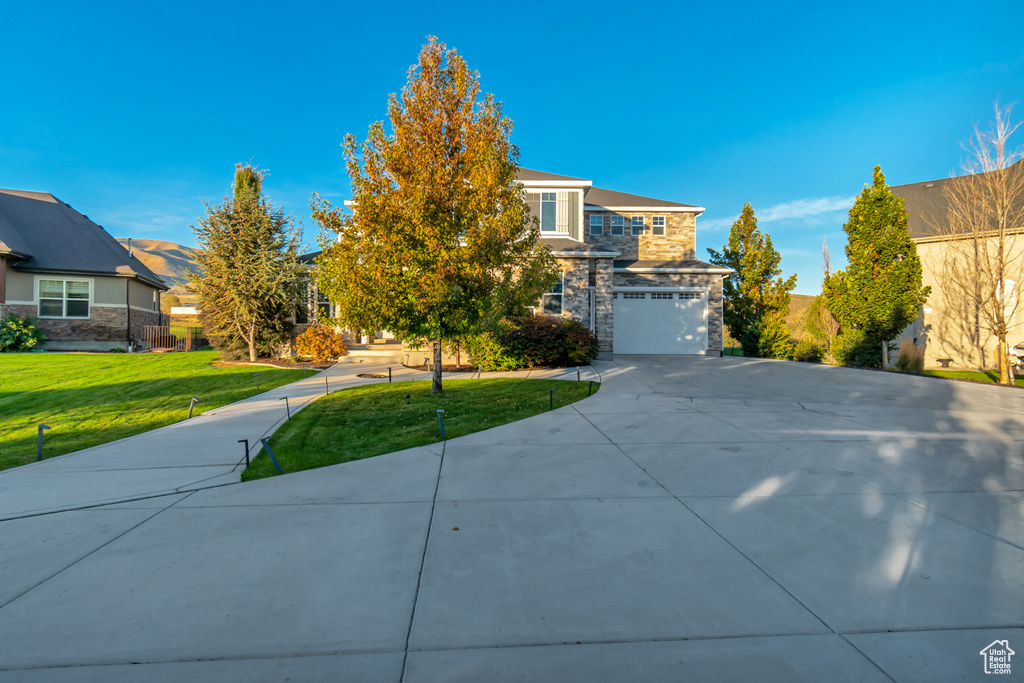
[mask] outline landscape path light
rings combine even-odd
[[[442,409],[437,409],[436,412],[439,425],[441,433],[443,439],[446,439],[446,435],[442,416],[445,411]]]
[[[193,409],[195,404],[201,402],[197,397],[192,397],[190,403],[188,415],[189,420],[193,414]]]
[[[51,427],[44,424],[39,424],[37,431],[37,456],[36,460],[39,461],[42,459],[43,445],[43,431],[51,429]]]
[[[245,455],[246,467],[248,467],[250,463],[249,458],[249,439],[240,439],[237,443],[244,443],[245,447]]]
[[[290,410],[287,396],[279,398],[279,400],[284,400],[286,405],[286,409],[287,419],[290,420]]]

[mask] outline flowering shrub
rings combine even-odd
[[[36,321],[31,316],[25,315],[11,314],[0,320],[0,351],[28,351],[37,344],[46,340],[45,334],[40,330]]]
[[[325,325],[314,325],[299,335],[296,341],[296,350],[299,355],[311,357],[314,362],[325,362],[332,358],[337,358],[346,354],[348,349],[341,334],[334,329]]]

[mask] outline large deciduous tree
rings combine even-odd
[[[400,95],[390,95],[388,107],[389,132],[382,121],[372,124],[362,146],[350,133],[343,144],[353,194],[354,214],[344,214],[316,196],[313,203],[314,215],[327,234],[338,233],[337,241],[326,240],[319,260],[319,287],[337,303],[336,316],[344,324],[365,329],[387,329],[407,339],[429,340],[433,345],[433,393],[442,392],[441,344],[454,342],[477,332],[485,321],[522,312],[525,306],[535,303],[556,277],[551,253],[540,245],[537,224],[530,219],[522,187],[516,181],[518,149],[508,141],[513,126],[491,94],[482,95],[477,75],[455,51],[431,37],[408,73],[408,80]]]
[[[724,320],[732,337],[740,342],[745,356],[780,358],[788,357],[790,350],[790,337],[785,325],[790,303],[790,293],[797,283],[795,274],[784,280],[781,277],[781,256],[774,248],[770,237],[759,230],[753,207],[747,203],[731,229],[728,242],[721,252],[708,248],[711,263],[731,268],[734,272],[724,280]]]
[[[1024,302],[1019,290],[1024,284],[1024,166],[1020,150],[1011,150],[1009,140],[1019,124],[1010,123],[1011,107],[1001,108],[996,104],[994,124],[986,132],[975,128],[973,139],[966,146],[970,157],[962,167],[963,174],[943,183],[948,214],[939,217],[938,233],[944,240],[944,257],[942,261],[942,291],[947,313],[962,329],[964,338],[969,339],[983,350],[985,337],[998,339],[997,360],[1001,384],[1012,385],[1014,380],[1008,350],[1007,337]]]
[[[828,276],[823,286],[829,308],[843,327],[860,330],[868,339],[882,345],[882,368],[888,368],[888,343],[897,337],[905,327],[918,317],[920,308],[926,301],[931,288],[922,286],[922,270],[915,246],[907,230],[907,217],[903,199],[892,193],[879,166],[874,166],[872,186],[866,185],[855,201],[844,229],[849,239],[845,250],[848,261],[847,267]]]
[[[262,192],[263,173],[250,165],[237,164],[232,194],[217,206],[206,205],[206,214],[193,228],[200,250],[197,256],[199,269],[193,275],[189,288],[198,295],[205,333],[223,354],[240,347],[247,348],[249,360],[256,360],[260,346],[286,340],[290,328],[287,320],[294,312],[298,295],[299,268],[296,262],[302,235],[282,210],[274,208]]]

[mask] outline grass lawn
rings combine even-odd
[[[998,384],[998,373],[994,371],[982,372],[978,371],[958,370],[925,370],[923,374],[939,377],[958,379],[966,379],[985,383]],[[1016,385],[1019,387],[1024,387],[1024,378],[1016,378]]]
[[[734,346],[736,347],[725,346],[723,350],[723,356],[734,356],[741,357],[744,355],[742,349],[739,345]]]
[[[212,367],[211,363],[219,358],[214,350],[183,353],[126,355],[121,354],[51,353],[0,354],[0,470],[35,461],[37,426],[42,423],[52,427],[44,435],[44,457],[50,457],[127,437],[185,419],[191,397],[199,397],[195,415],[257,394],[253,374],[258,373],[259,388],[263,391],[300,379],[303,371],[248,366]]]
[[[431,381],[404,382],[371,385],[343,390],[317,400],[296,414],[278,430],[270,441],[271,448],[286,473],[332,465],[442,441],[435,410],[442,409],[447,438],[462,436],[539,414],[549,409],[549,389],[556,389],[554,404],[556,408],[587,397],[588,382],[497,378],[446,381],[444,394],[430,394]],[[278,474],[266,453],[261,453],[242,474],[243,482]],[[595,394],[600,383],[594,382],[593,387]]]

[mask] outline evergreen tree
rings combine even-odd
[[[262,172],[248,165],[237,164],[232,195],[216,206],[206,205],[206,214],[193,229],[200,247],[197,258],[199,270],[193,274],[190,289],[198,295],[205,334],[222,354],[230,354],[244,347],[250,360],[256,360],[260,348],[286,340],[290,329],[287,319],[294,313],[297,300],[299,275],[297,259],[301,235],[279,208],[275,209],[262,193]]]
[[[930,291],[930,287],[922,287],[922,270],[915,246],[907,230],[907,217],[903,199],[895,196],[886,184],[879,165],[874,167],[872,186],[866,185],[849,212],[849,220],[843,227],[848,236],[846,251],[848,262],[846,269],[837,271],[826,278],[823,288],[829,308],[842,326],[860,330],[868,340],[882,346],[882,368],[888,367],[888,343],[897,337],[908,324],[915,320]]]
[[[471,71],[456,51],[431,38],[409,72],[408,81],[400,96],[392,95],[389,102],[390,135],[380,121],[372,125],[363,146],[348,134],[344,146],[354,198],[354,215],[345,215],[317,198],[313,215],[331,237],[318,260],[320,288],[338,303],[337,316],[344,324],[372,329],[387,329],[407,339],[425,339],[433,342],[434,362],[433,392],[441,393],[441,343],[450,344],[478,332],[484,322],[511,313],[522,313],[525,306],[535,303],[556,277],[551,253],[539,243],[539,229],[530,219],[522,187],[516,181],[518,149],[508,141],[513,126],[491,94],[481,96],[477,73]]]
[[[781,277],[781,255],[774,249],[770,237],[759,230],[753,208],[748,202],[731,229],[728,243],[721,252],[709,248],[710,261],[715,264],[731,268],[734,272],[724,280],[724,320],[732,337],[740,342],[745,356],[777,358],[788,358],[790,353],[789,335],[785,325],[790,303],[790,293],[796,284],[796,274],[783,281]]]

